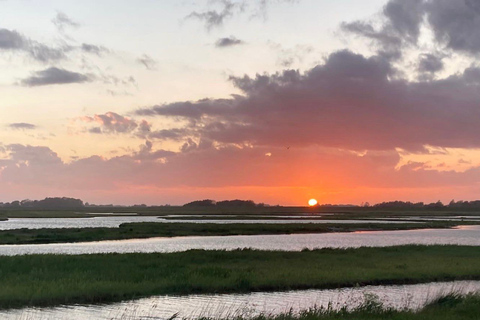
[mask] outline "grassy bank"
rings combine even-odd
[[[274,316],[263,315],[251,318],[235,318],[235,320],[337,320],[341,319],[360,320],[384,319],[391,320],[466,320],[479,319],[480,307],[480,296],[476,295],[469,295],[463,297],[451,294],[437,299],[418,311],[397,311],[390,308],[383,307],[381,303],[373,299],[368,300],[360,306],[352,310],[344,309],[337,311],[326,309],[312,309],[301,312],[297,314],[288,313]],[[211,320],[207,318],[202,320]]]
[[[20,229],[0,231],[0,244],[30,244],[95,241],[106,240],[116,240],[140,238],[186,236],[210,236],[287,234],[343,232],[416,229],[433,228],[449,228],[459,223],[441,221],[418,224],[413,223],[391,224],[380,223],[350,224],[316,224],[312,223],[264,224],[255,223],[249,224],[235,223],[229,224],[199,223],[129,223],[123,224],[118,228],[83,228],[61,229]]]
[[[331,249],[297,252],[271,252],[248,250],[226,251],[210,251],[196,250],[178,253],[162,254],[114,254],[67,256],[57,255],[40,255],[0,257],[0,308],[81,303],[92,303],[109,302],[161,294],[177,294],[268,291],[315,288],[332,288],[363,285],[416,283],[462,279],[480,279],[480,247],[450,246],[403,246],[385,248]]]
[[[0,217],[13,218],[42,218],[81,217],[103,216],[107,213],[122,215],[158,216],[173,215],[244,215],[249,217],[253,217],[261,215],[274,215],[299,216],[310,215],[313,217],[324,214],[334,214],[335,218],[376,218],[421,216],[425,217],[430,216],[480,216],[480,209],[474,208],[399,208],[350,207],[285,207],[281,206],[261,207],[249,208],[251,207],[193,207],[171,206],[135,207],[103,206],[105,207],[86,207],[71,209],[40,209],[19,207],[15,208],[0,207]]]

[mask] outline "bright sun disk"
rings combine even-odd
[[[309,206],[314,206],[318,204],[316,203],[318,203],[316,199],[310,199],[308,202]]]

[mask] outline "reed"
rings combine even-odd
[[[301,252],[258,251],[252,250],[218,251],[193,250],[185,252],[162,254],[107,254],[71,256],[65,255],[36,255],[0,257],[0,307],[4,308],[82,303],[101,303],[164,294],[220,293],[237,292],[270,291],[316,288],[332,288],[387,284],[407,284],[437,281],[480,279],[480,247],[456,246],[401,246],[397,247],[373,248],[305,250]]]
[[[0,244],[38,244],[72,242],[82,242],[108,240],[118,240],[139,238],[162,237],[191,236],[212,236],[245,235],[292,234],[319,233],[394,230],[403,230],[433,228],[451,228],[459,223],[453,222],[437,221],[439,222],[390,224],[372,222],[368,223],[356,224],[331,223],[327,224],[315,223],[297,223],[271,224],[253,223],[249,224],[239,223],[226,224],[204,223],[161,223],[151,222],[122,224],[119,228],[84,228],[26,229],[4,230],[0,231]]]

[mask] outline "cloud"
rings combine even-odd
[[[393,77],[396,72],[387,59],[381,56],[366,57],[347,51],[340,51],[331,54],[324,63],[302,73],[293,69],[270,75],[232,77],[231,81],[243,94],[227,99],[205,99],[194,102],[186,101],[154,106],[137,110],[136,115],[157,116],[180,120],[182,124],[176,134],[185,133],[185,137],[210,140],[220,144],[267,146],[317,146],[340,148],[350,150],[391,150],[398,148],[422,152],[425,145],[463,148],[480,147],[478,139],[480,132],[480,112],[477,107],[480,100],[479,90],[480,80],[479,69],[472,67],[461,73],[448,78],[423,82],[411,82]]]
[[[424,12],[423,0],[390,0],[385,6],[383,11],[384,15],[388,18],[390,23],[385,28],[391,28],[398,34],[409,41],[409,42],[416,43],[420,34],[420,28]]]
[[[229,0],[218,0],[214,2],[221,4],[222,9],[218,11],[216,10],[211,10],[200,12],[195,11],[189,14],[185,19],[197,19],[201,21],[205,24],[205,28],[209,31],[213,28],[222,26],[227,19],[232,17],[235,12],[243,9],[243,3],[235,3]]]
[[[425,4],[428,15],[428,21],[434,32],[436,40],[440,43],[444,44],[447,48],[458,51],[476,55],[480,52],[480,34],[478,31],[480,28],[480,6],[477,0],[461,0],[453,2],[446,0],[434,0]]]
[[[87,123],[93,123],[98,125],[87,130],[91,133],[98,134],[117,134],[136,133],[136,135],[144,137],[150,133],[151,129],[151,125],[145,120],[137,121],[128,117],[123,116],[118,114],[114,112],[108,112],[104,114],[96,114],[93,116],[86,116],[78,119]]]
[[[34,59],[41,62],[46,63],[53,61],[58,61],[66,58],[66,51],[71,50],[68,48],[53,48],[46,45],[40,43],[32,42],[30,46],[26,49]]]
[[[440,71],[444,68],[444,65],[442,61],[442,58],[432,54],[421,54],[419,62],[418,71],[424,73],[424,72],[433,73]]]
[[[266,20],[269,5],[272,3],[295,3],[301,0],[271,0],[249,1],[242,0],[238,1],[224,0],[213,0],[209,2],[211,3],[219,5],[220,9],[212,9],[199,12],[198,11],[194,11],[188,15],[185,19],[196,19],[203,22],[208,32],[214,28],[222,27],[226,21],[235,17],[233,16],[247,13],[252,18],[262,18]]]
[[[84,52],[97,55],[98,56],[102,55],[101,54],[110,52],[110,50],[102,46],[99,46],[91,44],[83,43],[80,47],[80,49]]]
[[[0,49],[5,50],[16,50],[23,49],[25,45],[25,38],[20,34],[17,31],[5,29],[0,29]]]
[[[179,128],[174,128],[172,129],[165,129],[154,131],[153,131],[147,136],[151,139],[160,140],[168,140],[179,141],[183,140],[192,133],[187,129]]]
[[[31,56],[34,59],[38,61],[43,63],[65,59],[65,52],[69,50],[69,48],[53,48],[41,43],[32,40],[25,37],[16,31],[14,30],[0,29],[0,50],[24,52]]]
[[[12,129],[28,130],[32,130],[37,128],[37,126],[33,124],[21,122],[22,123],[12,123],[7,126]]]
[[[343,24],[341,29],[371,39],[380,46],[380,50],[397,59],[405,48],[418,46],[422,26],[429,29],[433,32],[433,39],[436,44],[452,51],[476,56],[480,51],[480,10],[480,6],[477,0],[460,0],[456,1],[442,0],[391,0],[383,7],[381,25],[378,29],[372,22],[358,21]]]
[[[253,3],[257,6],[255,8],[254,6],[252,17],[260,17],[266,20],[269,8],[269,6],[273,3],[291,3],[291,4],[300,2],[302,0],[258,0],[260,1],[256,1]]]
[[[137,59],[136,61],[144,66],[148,70],[157,70],[157,62],[151,57],[145,54],[144,54],[138,58]]]
[[[434,77],[436,73],[444,69],[443,57],[438,55],[428,53],[426,54],[421,54],[419,58],[417,70],[419,74],[419,79],[424,80],[430,80]]]
[[[61,84],[82,83],[91,81],[89,76],[82,74],[55,67],[50,67],[50,68],[36,72],[31,76],[22,80],[21,84],[25,86],[43,86],[48,85]]]
[[[284,68],[289,68],[297,62],[302,62],[306,56],[314,52],[314,47],[307,45],[296,45],[291,48],[284,48],[281,44],[270,42],[269,43],[270,48],[276,51],[278,56],[277,61],[278,65]]]
[[[229,36],[231,37],[226,37],[218,39],[215,44],[216,47],[221,48],[230,47],[238,45],[244,44],[245,42],[241,40],[234,37],[235,36]]]
[[[117,86],[123,85],[124,86],[137,86],[137,84],[136,80],[133,76],[129,76],[122,78],[118,77],[114,75],[102,73],[94,77],[95,79],[103,82],[103,83],[112,85]],[[110,94],[114,93],[118,94],[119,92],[111,90]],[[127,93],[128,96],[128,92],[122,92],[125,93],[123,94]]]
[[[269,195],[276,195],[270,200],[279,203],[298,203],[298,199],[308,199],[305,193],[314,191],[331,202],[353,201],[359,203],[367,198],[371,201],[383,200],[389,196],[404,197],[408,200],[425,200],[429,193],[433,200],[462,196],[462,198],[477,197],[475,186],[480,178],[480,168],[473,168],[463,173],[448,171],[427,170],[423,163],[411,163],[398,169],[394,168],[400,157],[396,151],[368,152],[362,155],[344,151],[314,148],[295,148],[294,152],[285,148],[240,148],[232,146],[221,148],[200,148],[196,142],[190,141],[186,143],[185,152],[173,152],[155,148],[148,139],[138,150],[129,154],[108,158],[97,156],[71,159],[69,163],[64,162],[54,151],[44,146],[4,145],[6,156],[0,159],[0,193],[10,194],[17,189],[17,198],[22,198],[26,189],[33,194],[51,193],[63,196],[67,185],[69,193],[85,200],[96,199],[104,203],[111,199],[116,203],[135,202],[145,193],[149,194],[148,202],[157,204],[163,201],[173,201],[171,197],[162,198],[166,194],[171,195],[177,189],[182,192],[174,198],[181,203],[185,202],[186,193],[195,198],[202,192],[212,196],[222,192],[227,198],[241,193],[256,201],[264,200]],[[114,198],[104,198],[110,191]],[[246,187],[251,188],[248,193],[244,193]],[[285,190],[277,186],[288,186]],[[270,151],[271,157],[264,156]]]
[[[65,13],[61,12],[57,12],[56,16],[52,20],[52,22],[60,32],[64,32],[67,27],[69,27],[78,28],[81,24],[77,22],[68,17]]]

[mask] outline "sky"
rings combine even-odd
[[[311,197],[325,204],[358,204],[397,200],[427,202],[480,199],[480,5],[479,0],[136,0],[83,0],[0,0],[0,202],[60,196],[74,197],[95,204],[118,204],[179,205],[198,199],[247,199],[274,205],[305,205]]]

